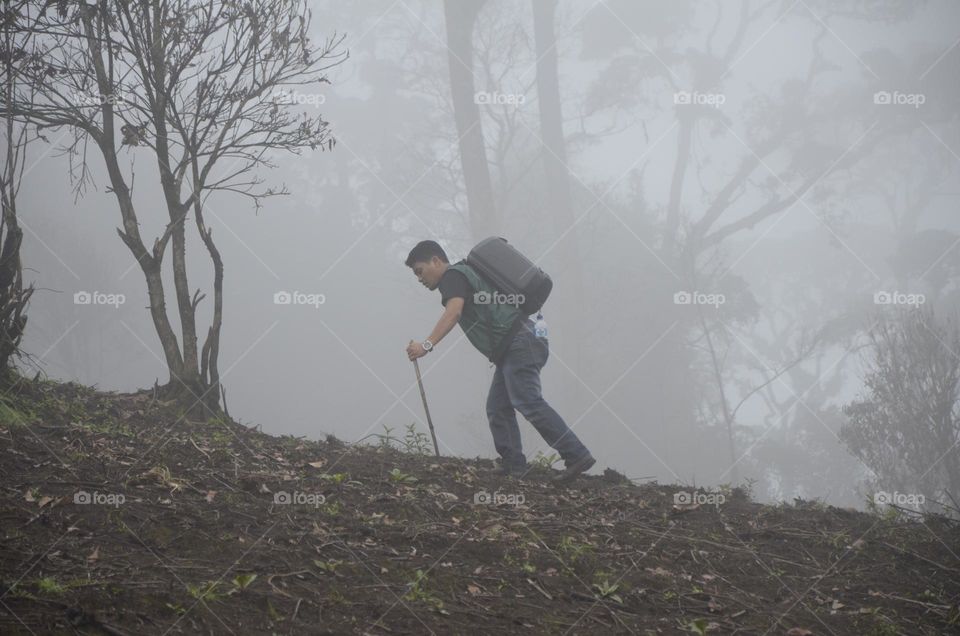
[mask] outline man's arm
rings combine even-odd
[[[433,345],[439,343],[442,338],[446,336],[458,322],[461,315],[465,300],[461,297],[452,297],[447,302],[443,313],[428,338]]]
[[[453,327],[458,322],[465,301],[463,297],[450,297],[446,303],[444,312],[428,338],[432,344],[438,343]],[[411,340],[407,348],[408,358],[412,361],[427,354],[427,351],[423,349],[422,343]]]

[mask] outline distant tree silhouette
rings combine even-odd
[[[903,310],[893,317],[883,317],[870,333],[870,365],[865,377],[867,394],[846,406],[843,410],[849,421],[841,430],[841,436],[848,448],[876,473],[875,487],[903,493],[925,495],[928,510],[934,502],[950,502],[960,490],[960,333],[954,320],[937,320],[933,309]]]

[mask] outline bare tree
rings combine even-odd
[[[775,95],[755,94],[753,102],[764,106],[743,110],[744,130],[735,130],[734,120],[713,102],[679,97],[725,97],[734,83],[741,58],[749,54],[766,24],[778,20],[791,5],[753,0],[712,4],[681,1],[662,6],[613,0],[585,20],[584,46],[605,53],[629,51],[609,65],[626,88],[619,101],[643,100],[643,93],[674,92],[675,154],[665,202],[661,205],[662,257],[690,289],[723,291],[733,285],[732,267],[718,267],[738,238],[793,208],[815,206],[827,225],[831,206],[856,193],[849,185],[849,170],[886,148],[891,140],[921,129],[919,121],[896,117],[879,118],[873,125],[863,114],[878,87],[869,78],[871,70],[864,68],[866,81],[847,82],[838,88],[830,79],[840,69],[829,59],[825,45],[831,36],[828,22],[833,15],[864,22],[897,21],[910,16],[917,7],[906,3],[811,2],[809,11],[800,14],[811,34],[807,67],[799,74],[785,79]],[[712,384],[709,394],[719,396],[709,410],[726,429],[728,450],[735,462],[738,433],[731,396],[738,366],[753,368],[752,378],[758,377],[754,361],[747,357],[727,359],[731,348],[741,348],[741,343],[729,342],[726,311],[689,314],[687,326],[703,349],[704,378]],[[725,134],[742,152],[732,163],[725,157],[722,169],[701,142],[704,136]],[[715,15],[698,46],[678,37],[696,15]],[[797,368],[826,343],[815,338],[782,360],[782,370]],[[783,370],[758,374],[766,379],[743,386],[744,396],[755,395]],[[598,88],[612,89],[606,72],[599,74]],[[933,112],[938,124],[953,115]],[[934,60],[929,60],[915,71],[915,78]]]
[[[748,270],[778,254],[780,267],[750,281],[752,288],[768,301],[758,321],[747,331],[741,332],[730,366],[738,371],[727,378],[727,383],[739,387],[742,397],[761,400],[764,410],[759,426],[740,426],[737,430],[744,464],[752,468],[770,497],[779,499],[828,493],[833,503],[840,505],[860,505],[855,486],[869,471],[859,462],[853,461],[838,436],[843,417],[838,402],[850,376],[849,365],[857,356],[851,355],[862,346],[863,323],[870,316],[863,290],[872,282],[869,273],[861,269],[840,269],[836,263],[848,257],[825,242],[820,232],[814,231],[766,243],[752,252]],[[775,370],[785,368],[804,350],[803,343],[809,343],[810,357],[775,378]],[[821,329],[812,338],[810,316],[816,316]],[[750,393],[758,377],[762,379],[762,390]],[[807,283],[812,275],[819,281],[816,286]]]
[[[960,333],[954,320],[937,320],[933,309],[919,309],[898,312],[894,317],[883,317],[870,333],[870,358],[865,380],[867,394],[843,408],[849,422],[841,429],[841,436],[849,449],[877,474],[875,486],[912,494],[923,494],[930,503],[955,499],[960,487]]]
[[[35,34],[35,45],[18,71],[24,82],[37,90],[39,99],[31,101],[15,95],[5,114],[43,128],[71,127],[75,135],[68,149],[78,192],[89,179],[86,149],[91,140],[105,161],[111,191],[117,198],[123,224],[117,232],[138,263],[147,282],[151,314],[171,376],[165,390],[174,397],[200,402],[214,411],[219,405],[218,355],[222,316],[223,263],[203,214],[208,197],[215,192],[231,192],[248,197],[259,208],[264,197],[287,193],[285,189],[262,188],[255,169],[271,166],[268,152],[333,146],[328,124],[321,116],[293,115],[288,87],[328,82],[325,71],[346,59],[336,35],[317,48],[309,40],[310,14],[304,1],[258,0],[239,2],[224,0],[187,1],[135,0],[120,3],[102,0],[94,4],[58,4],[54,13],[46,2],[30,2],[20,18]],[[156,160],[167,218],[165,230],[148,249],[142,237],[133,191],[134,171],[124,172],[120,156],[146,152]],[[199,235],[213,263],[213,318],[202,346],[198,350],[196,308],[206,295],[198,288],[191,293],[187,273],[185,220],[192,209]],[[173,281],[181,331],[179,343],[167,314],[161,268],[168,245],[172,248]],[[74,174],[73,162],[79,154],[79,177]]]
[[[13,356],[20,354],[20,344],[27,321],[25,311],[33,290],[33,286],[23,287],[20,251],[23,234],[18,222],[17,211],[17,195],[24,175],[26,154],[29,143],[37,140],[36,131],[31,132],[28,126],[7,118],[3,127],[5,152],[0,165],[0,205],[2,209],[0,220],[0,377],[5,382],[11,366]],[[16,17],[27,0],[4,0],[2,17],[3,39],[0,45],[0,60],[2,64],[2,83],[0,97],[8,110],[19,87],[15,67],[25,56],[30,34],[16,30]],[[30,87],[24,87],[24,95],[32,95]]]

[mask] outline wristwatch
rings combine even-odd
[[[428,338],[421,343],[423,349],[428,352],[432,350],[434,345],[433,344]]]

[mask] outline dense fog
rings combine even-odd
[[[419,240],[437,240],[454,263],[486,236],[502,236],[550,275],[555,287],[542,312],[549,327],[550,357],[542,372],[543,394],[598,459],[593,475],[611,467],[632,479],[707,487],[749,484],[760,501],[813,499],[860,508],[889,492],[908,506],[936,509],[960,490],[960,414],[957,410],[960,196],[960,6],[949,0],[736,0],[593,0],[450,2],[418,0],[310,1],[309,38],[325,54],[310,82],[281,86],[260,97],[293,117],[323,118],[322,144],[267,148],[252,169],[229,180],[248,157],[224,155],[210,173],[225,185],[205,191],[201,212],[224,265],[218,375],[230,415],[267,433],[370,442],[428,429],[407,342],[427,338],[443,310],[439,293],[424,288],[403,261]],[[166,384],[171,375],[154,321],[142,266],[117,231],[125,226],[103,155],[92,140],[68,126],[48,125],[26,151],[17,201],[24,283],[33,286],[20,370],[123,392]],[[484,405],[494,369],[456,326],[418,365],[442,455],[495,458]],[[150,124],[141,143],[116,143],[117,165],[132,193],[143,244],[150,250],[170,221]],[[195,336],[202,347],[214,315],[214,265],[188,208],[185,224],[186,294],[197,298]],[[162,264],[167,314],[180,346],[183,340],[170,242]],[[147,122],[133,84],[114,99],[126,122]],[[555,452],[521,419],[524,450],[530,460]]]

